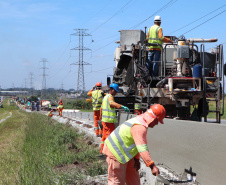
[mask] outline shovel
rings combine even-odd
[[[170,184],[169,180],[166,179],[159,174],[158,176],[157,174],[157,181],[165,184],[168,185]]]

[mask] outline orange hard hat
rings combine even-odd
[[[62,102],[62,99],[60,99],[59,102]]]
[[[161,105],[159,104],[155,104],[149,107],[151,108],[147,110],[148,113],[152,113],[158,120],[162,125],[163,123],[163,119],[165,118],[166,114],[165,108]]]
[[[53,110],[50,111],[53,112]]]
[[[103,85],[99,82],[97,82],[96,85],[97,87],[101,87]]]

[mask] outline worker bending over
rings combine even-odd
[[[92,99],[93,113],[94,117],[94,121],[95,133],[97,137],[102,137],[102,131],[100,127],[99,126],[98,121],[100,121],[101,120],[100,111],[103,96],[102,95],[103,91],[101,90],[102,86],[103,85],[99,82],[97,82],[95,86],[94,86],[92,90],[90,90],[87,94],[89,97],[90,95]]]
[[[147,141],[147,131],[148,127],[152,128],[160,123],[163,124],[163,120],[166,114],[165,109],[162,105],[158,104],[154,104],[144,113],[133,118],[128,120],[120,125],[117,129],[115,129],[105,141],[103,152],[106,156],[106,160],[108,164],[108,185],[126,185],[140,185],[140,180],[138,171],[140,168],[140,163],[139,161],[140,155],[147,167],[151,168],[153,176],[159,175],[159,170],[152,159],[148,150]]]
[[[63,117],[62,116],[62,112],[64,108],[62,100],[60,99],[58,107],[56,108],[59,112],[59,116]]]
[[[157,76],[158,69],[158,65],[161,53],[162,47],[162,43],[164,42],[168,43],[169,42],[174,43],[170,39],[163,36],[163,32],[161,26],[160,28],[161,22],[161,17],[159,16],[155,16],[154,21],[154,25],[150,27],[149,28],[147,34],[147,39],[148,43],[153,44],[158,44],[155,46],[149,46],[148,59],[148,63],[147,61],[146,65],[149,70],[149,72],[150,74],[152,70],[152,76]],[[152,62],[153,64],[153,68],[151,71]]]
[[[120,104],[116,103],[113,96],[114,96],[119,92],[119,88],[118,84],[114,83],[113,82],[110,86],[109,94],[106,95],[103,100],[101,108],[102,117],[103,133],[101,144],[101,149],[100,153],[102,154],[102,152],[104,144],[105,139],[108,137],[115,128],[115,124],[117,120],[116,112],[115,109],[119,109],[121,108],[125,110],[127,112],[129,112],[129,108]]]
[[[48,117],[52,117],[53,116],[52,112],[54,111],[52,110],[50,111],[49,111],[47,115]]]

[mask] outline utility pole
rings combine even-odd
[[[84,93],[85,91],[85,87],[84,70],[84,65],[92,65],[88,63],[83,61],[83,51],[86,50],[91,50],[88,48],[83,47],[83,37],[86,36],[92,36],[89,34],[85,33],[87,29],[73,29],[77,32],[70,35],[79,36],[79,47],[76,47],[70,50],[79,50],[79,61],[75,63],[70,64],[73,65],[78,65],[78,71],[77,88],[77,93]]]
[[[39,69],[43,69],[43,74],[40,76],[43,76],[42,85],[41,97],[44,98],[46,95],[46,78],[47,74],[46,73],[46,68],[47,70],[45,63],[46,65],[47,60],[43,58],[40,62],[44,63],[43,64],[43,67]]]
[[[33,73],[28,74],[30,75],[30,83],[31,95],[33,95],[33,81],[32,83],[33,77]]]

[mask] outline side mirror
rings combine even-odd
[[[110,86],[111,82],[111,78],[109,77],[107,77],[107,85]]]
[[[223,72],[226,77],[226,64],[224,64],[223,68]]]

